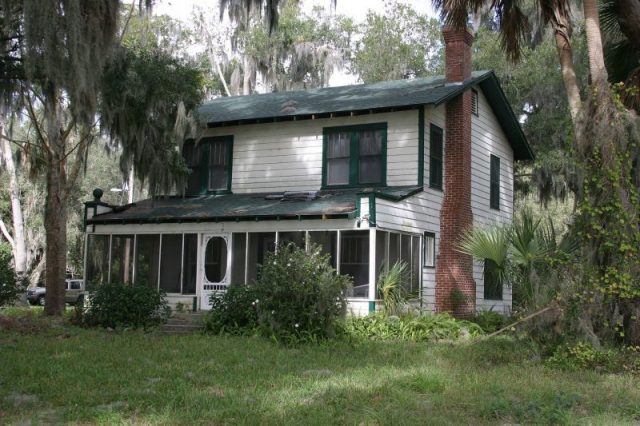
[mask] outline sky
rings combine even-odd
[[[218,13],[218,4],[217,0],[158,0],[154,5],[154,14],[165,14],[187,23],[191,20],[192,11],[194,7],[200,7],[204,9],[214,9],[216,14]],[[346,15],[353,18],[356,23],[363,22],[369,9],[372,9],[379,12],[383,12],[385,0],[337,0],[336,13]],[[433,10],[431,6],[431,0],[397,0],[400,2],[410,4],[417,12],[431,16],[436,17],[437,15]],[[339,71],[333,74],[329,82],[329,86],[338,86],[356,83],[359,77]],[[330,0],[301,0],[303,11],[310,12],[315,4],[326,8],[330,8]]]

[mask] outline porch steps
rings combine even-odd
[[[194,313],[191,312],[187,313],[174,313],[161,328],[161,332],[165,334],[182,334],[182,335],[199,333],[202,330],[205,313],[197,312]]]

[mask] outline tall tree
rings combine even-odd
[[[363,37],[356,42],[356,46],[353,53],[351,70],[358,75],[366,83],[380,81],[432,75],[441,70],[440,25],[437,20],[418,13],[410,6],[394,0],[386,3],[384,14],[369,10],[365,22],[359,29]]]

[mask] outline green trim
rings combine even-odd
[[[388,127],[386,122],[363,124],[345,126],[327,127],[323,128],[323,144],[322,167],[322,189],[333,189],[362,188],[376,186],[386,186],[387,170],[387,133]],[[381,167],[381,182],[375,183],[359,183],[359,142],[358,131],[374,131],[379,130],[383,131],[381,153],[382,162]],[[349,184],[337,185],[328,185],[328,169],[327,165],[328,157],[328,135],[336,133],[350,133],[350,154],[349,177]]]
[[[429,188],[438,190],[442,192],[444,184],[444,140],[443,129],[432,123],[430,125],[430,136],[429,159]],[[435,147],[434,147],[436,136],[439,137],[440,143],[439,149],[440,153],[439,158],[434,156]],[[434,174],[434,162],[439,160],[439,175],[437,180]]]
[[[376,311],[376,301],[369,301],[368,308],[368,313],[375,313]]]
[[[425,123],[424,116],[424,106],[420,106],[418,113],[419,114],[418,119],[418,186],[424,186],[424,127]]]
[[[376,196],[379,198],[391,201],[401,201],[405,199],[418,193],[423,191],[423,186],[418,186],[413,189],[407,192],[400,196],[391,194],[383,191],[385,190],[383,189],[375,192]]]
[[[376,194],[374,193],[370,193],[369,196],[369,226],[371,227],[375,227],[377,222],[376,221]]]

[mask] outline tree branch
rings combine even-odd
[[[13,239],[1,218],[0,219],[0,231],[1,229],[3,235],[11,245],[11,246],[13,250],[15,246],[15,242],[14,239]]]
[[[30,96],[24,96],[27,100],[27,108],[29,113],[30,121],[34,126],[38,135],[38,137],[41,141],[43,146],[47,151],[48,153],[52,153],[49,145],[41,130],[40,125],[37,119]]]

